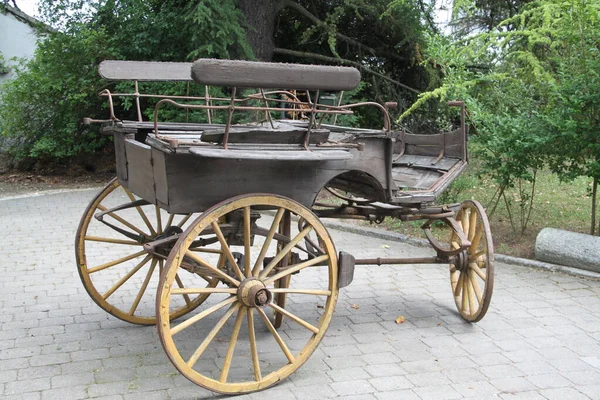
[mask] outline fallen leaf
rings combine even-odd
[[[401,324],[405,322],[405,317],[403,316],[399,316],[399,317],[395,319],[395,323],[397,324]]]
[[[358,304],[353,304],[352,303],[351,308],[355,309],[359,309],[360,307],[360,305]]]
[[[382,245],[381,244],[381,248],[388,249],[391,247],[388,245],[384,245],[386,244]]]
[[[322,305],[317,305],[317,308],[323,309],[325,307]]]

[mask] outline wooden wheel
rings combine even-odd
[[[115,178],[91,201],[83,215],[77,232],[75,242],[78,271],[84,286],[91,298],[103,309],[114,316],[130,323],[152,325],[156,323],[154,295],[167,253],[163,256],[151,254],[143,246],[157,239],[181,232],[193,215],[171,215],[153,205],[140,201]],[[171,318],[176,318],[194,309],[205,299],[205,295],[183,297],[181,302],[172,304],[170,312]],[[197,285],[201,283],[207,284],[205,279],[193,274],[179,274],[176,281],[177,286]],[[136,200],[135,206],[122,208]],[[217,285],[216,280],[208,285]]]
[[[486,313],[490,304],[493,288],[494,271],[493,267],[494,259],[494,249],[488,220],[485,211],[479,202],[468,200],[463,202],[456,216],[456,221],[472,245],[456,256],[450,266],[450,279],[456,306],[462,317],[467,321],[474,322],[481,320]],[[454,231],[451,236],[451,244],[453,249],[458,249],[459,237]]]
[[[281,196],[256,194],[236,197],[221,203],[208,210],[192,223],[179,239],[169,256],[165,273],[161,278],[157,299],[158,331],[165,351],[178,370],[191,381],[207,389],[224,394],[245,393],[264,389],[281,381],[300,367],[318,346],[330,322],[337,299],[337,257],[331,238],[320,221],[310,210],[290,199]],[[192,265],[210,275],[219,277],[221,285],[214,288],[192,287],[181,289],[172,286],[178,272],[187,265]],[[186,294],[207,294],[211,296],[186,321],[173,324],[167,312],[171,302]],[[278,227],[287,212],[292,221],[302,218],[306,221],[304,229],[291,228],[286,237]],[[303,238],[311,232],[315,234],[320,244],[317,256],[310,255],[302,245]],[[269,308],[285,316],[280,334],[276,329],[267,314]],[[217,235],[218,243],[202,247],[193,247],[205,238]],[[273,297],[281,293],[286,294],[286,309],[279,307]],[[287,287],[276,287],[274,282],[297,274]],[[258,214],[258,210],[274,209],[276,214]],[[225,262],[220,261],[214,254],[224,254]],[[288,264],[280,263],[285,257],[290,259]],[[282,248],[277,243],[287,243]]]

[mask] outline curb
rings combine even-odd
[[[65,189],[45,190],[24,194],[20,195],[4,197],[0,197],[0,202],[4,201],[24,199],[43,196],[48,195],[52,195],[73,192],[77,192],[93,190],[97,190],[104,186],[91,186],[93,187],[74,189]]]
[[[431,247],[428,241],[424,239],[415,238],[402,234],[383,230],[376,228],[364,227],[341,222],[323,221],[324,225],[329,228],[383,239],[405,243],[416,246],[423,247]],[[544,262],[516,257],[500,254],[495,254],[494,259],[501,262],[535,269],[548,271],[554,273],[561,273],[583,278],[591,279],[600,281],[600,273]]]

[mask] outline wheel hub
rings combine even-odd
[[[250,278],[241,282],[237,294],[240,301],[248,307],[262,307],[270,303],[272,299],[272,295],[269,290],[265,287],[264,283],[258,279],[254,278]]]
[[[455,266],[457,270],[462,272],[466,270],[468,266],[468,256],[467,251],[463,251],[455,256]]]

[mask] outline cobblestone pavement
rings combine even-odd
[[[600,399],[600,281],[497,263],[494,294],[488,315],[478,324],[465,323],[456,313],[446,269],[439,266],[357,267],[354,283],[340,291],[340,298],[332,322],[324,340],[306,364],[279,385],[265,391],[235,398],[264,399],[449,399],[466,398],[487,399]],[[0,201],[0,225],[4,230],[0,252],[0,397],[4,399],[186,399],[215,397],[211,393],[190,383],[177,372],[164,353],[155,328],[130,325],[107,314],[92,302],[81,284],[76,268],[73,244],[77,223],[96,190],[85,190]],[[431,250],[339,231],[331,231],[336,247],[360,257],[422,256],[431,254]],[[398,325],[393,321],[402,314],[407,321]]]

